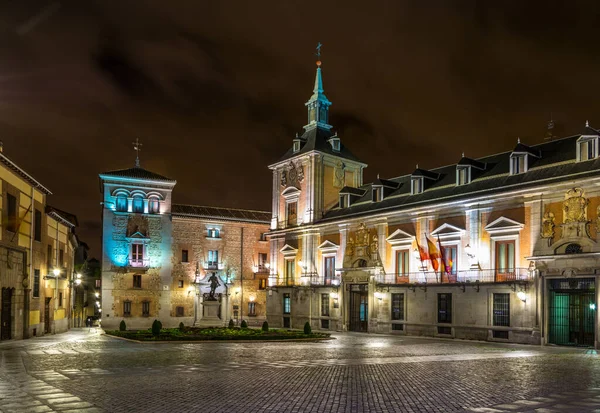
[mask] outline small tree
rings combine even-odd
[[[155,319],[152,325],[152,332],[153,336],[159,336],[162,328],[162,323],[158,320]]]
[[[123,319],[120,323],[119,328],[120,331],[126,331],[126,324],[124,320]]]
[[[267,332],[269,331],[268,321],[264,321],[262,325],[262,331]]]
[[[229,324],[228,322],[228,327],[229,329],[233,329],[235,325],[233,319],[230,319]]]
[[[304,326],[304,334],[311,334],[312,330],[309,322],[307,321]]]
[[[247,324],[246,320],[243,320],[241,323],[241,328],[246,329],[244,328],[248,328],[248,324]]]
[[[182,321],[181,323],[180,321],[179,325],[179,329],[182,333],[184,331],[185,327]]]

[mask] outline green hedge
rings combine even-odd
[[[147,330],[130,331],[117,331],[119,330],[106,331],[106,334],[141,341],[194,341],[227,340],[281,340],[303,338],[327,338],[331,335],[324,333],[313,333],[307,334],[302,331],[272,329],[267,332],[261,329],[237,328],[199,328],[189,327],[182,331],[177,328],[169,329],[162,329],[158,335],[154,335],[151,329]]]

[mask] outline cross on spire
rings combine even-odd
[[[138,138],[137,137],[135,142],[132,142],[133,147],[136,152],[136,156],[135,167],[140,167],[139,153],[141,150],[142,143],[140,143]]]
[[[316,53],[315,53],[317,57],[318,60],[320,60],[321,53],[321,49],[322,45],[319,41],[316,47]]]

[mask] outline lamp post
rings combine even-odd
[[[75,320],[76,298],[76,287],[80,285],[82,281],[81,279],[82,277],[81,273],[76,273],[72,280],[69,281],[69,285],[71,288],[71,297],[72,319],[72,326],[75,327]],[[80,318],[79,327],[81,327],[81,316]]]

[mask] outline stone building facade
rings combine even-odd
[[[165,327],[177,327],[181,321],[186,325],[226,325],[231,318],[236,322],[246,319],[251,324],[257,324],[265,319],[268,255],[268,245],[262,234],[269,230],[270,213],[235,209],[171,204],[171,197],[176,181],[143,169],[138,164],[133,168],[100,174],[103,197],[102,323],[105,328],[117,328],[123,319],[129,329],[148,329],[155,318],[160,320]],[[209,298],[212,275],[217,277],[217,286]],[[209,304],[217,311],[209,318],[206,309]]]
[[[273,191],[270,239],[271,270],[267,309],[269,325],[300,328],[308,321],[314,329],[377,332],[542,344],[598,346],[597,288],[600,267],[597,228],[600,223],[600,184],[599,132],[587,124],[582,134],[529,146],[519,141],[511,151],[475,159],[462,156],[454,165],[428,170],[417,168],[410,174],[363,184],[362,171],[367,166],[350,153],[328,123],[330,102],[324,95],[321,71],[318,66],[313,94],[307,103],[308,121],[303,134],[293,139],[289,150],[279,161],[269,166],[273,173]]]
[[[51,192],[6,156],[0,149],[0,183],[2,190],[0,201],[0,211],[2,218],[2,228],[0,232],[0,286],[1,290],[0,303],[0,340],[19,339],[67,331],[71,314],[71,308],[74,260],[74,252],[78,244],[74,231],[77,224],[76,216],[47,205],[47,198]]]

